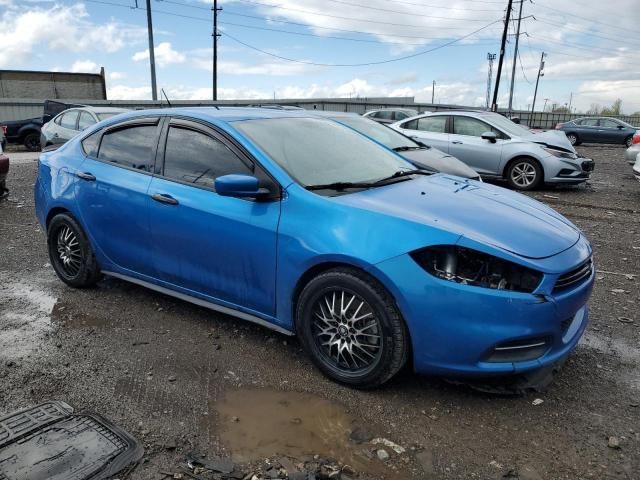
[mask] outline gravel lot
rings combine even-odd
[[[0,415],[47,400],[63,400],[82,411],[97,411],[142,440],[146,449],[145,462],[129,477],[133,479],[159,479],[186,466],[186,456],[229,457],[245,464],[245,471],[265,465],[265,458],[288,455],[293,466],[315,454],[350,464],[360,478],[403,478],[638,479],[640,468],[640,188],[623,158],[624,148],[611,146],[579,147],[580,152],[596,160],[596,171],[588,186],[548,189],[531,194],[573,220],[593,242],[598,273],[591,305],[591,325],[582,341],[546,392],[512,397],[485,394],[435,378],[424,378],[406,371],[382,390],[363,392],[343,388],[322,377],[305,356],[296,340],[117,280],[107,279],[91,290],[72,290],[57,280],[48,262],[44,236],[34,217],[32,191],[36,168],[35,154],[11,153],[13,162],[8,181],[10,198],[0,203]],[[408,449],[400,455],[387,446],[387,462],[377,459],[378,446],[348,440],[349,433],[357,428],[374,437],[384,437]]]

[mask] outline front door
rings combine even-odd
[[[626,130],[623,125],[611,119],[599,119],[599,125],[600,133],[603,142],[610,143],[614,143],[618,144],[623,143],[625,139],[628,134]]]
[[[277,232],[280,215],[280,200],[258,201],[220,196],[215,191],[215,178],[229,174],[253,175],[264,181],[268,178],[262,170],[218,132],[198,123],[174,119],[167,127],[163,166],[151,183],[149,191],[151,236],[156,269],[160,280],[182,288],[188,294],[195,293],[206,296],[217,302],[270,316],[275,316],[275,291]]]
[[[148,218],[148,189],[150,184],[159,132],[158,118],[145,118],[123,123],[107,130],[104,134],[96,133],[83,140],[83,148],[87,155],[78,172],[79,179],[78,204],[82,220],[94,246],[114,265],[131,273],[153,276]]]
[[[503,134],[486,123],[478,119],[459,115],[454,115],[452,118],[452,128],[450,136],[450,141],[449,152],[452,156],[456,157],[468,165],[482,175],[501,175],[500,168],[503,144]],[[495,143],[481,138],[483,134],[489,132],[496,133],[497,139]]]

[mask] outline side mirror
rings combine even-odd
[[[217,177],[215,180],[215,190],[219,195],[237,198],[263,198],[269,195],[270,191],[265,188],[260,188],[259,181],[256,177],[248,175],[232,174]]]
[[[481,137],[482,139],[487,140],[491,143],[496,143],[497,139],[497,137],[495,133],[493,132],[486,132],[481,135]]]
[[[625,128],[624,126],[620,125],[618,125],[617,128],[621,130]]]

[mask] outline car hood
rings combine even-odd
[[[565,132],[561,130],[547,130],[549,131],[537,132],[533,132],[528,135],[523,135],[521,138],[525,140],[558,148],[568,151],[572,153],[576,153],[575,149],[571,144],[566,136]]]
[[[352,207],[364,209],[447,231],[481,243],[493,246],[523,257],[534,259],[546,258],[557,254],[573,246],[580,239],[580,232],[573,224],[554,210],[535,200],[503,188],[443,174],[438,174],[428,177],[421,177],[355,193],[333,197],[336,201]]]
[[[402,151],[398,153],[419,167],[426,167],[440,172],[454,175],[466,178],[471,178],[475,179],[479,178],[479,174],[474,170],[456,158],[432,147],[430,148]]]

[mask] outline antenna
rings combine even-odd
[[[162,88],[161,91],[165,98],[170,108],[171,106],[172,108],[172,106],[167,96],[165,90],[164,92],[164,88]]]

